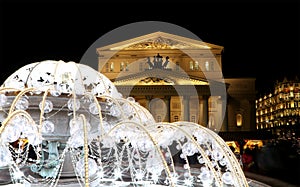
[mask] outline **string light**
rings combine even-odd
[[[56,186],[64,183],[67,176],[69,182],[83,186],[113,186],[128,185],[139,186],[143,185],[192,186],[205,185],[220,186],[229,185],[241,187],[248,185],[242,170],[236,158],[224,141],[213,131],[192,122],[156,123],[149,111],[140,105],[132,98],[123,98],[109,79],[86,65],[71,62],[55,61],[44,61],[26,65],[15,72],[5,81],[0,89],[0,102],[1,112],[6,116],[0,128],[0,166],[9,166],[13,183],[23,183],[39,184],[43,186]],[[198,156],[198,161],[194,168],[188,159],[193,156]],[[180,159],[185,163],[182,167],[174,158],[180,152]],[[24,167],[30,168],[29,172],[21,172]],[[13,145],[17,140],[21,140],[17,147]],[[5,158],[1,153],[7,153]]]

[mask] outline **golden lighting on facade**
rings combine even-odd
[[[295,125],[300,123],[300,83],[297,78],[293,81],[289,81],[285,80],[276,84],[274,91],[274,94],[270,94],[256,100],[256,125],[257,129],[269,128],[286,125],[286,126],[291,125]]]
[[[237,114],[236,117],[237,126],[240,127],[242,126],[243,116],[241,114]]]

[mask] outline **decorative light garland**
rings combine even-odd
[[[1,157],[0,164],[8,166],[11,176],[11,182],[16,183],[28,183],[35,184],[39,183],[43,186],[56,186],[64,182],[64,175],[73,175],[73,182],[82,186],[108,186],[124,184],[135,186],[147,185],[184,186],[210,185],[215,186],[229,185],[243,187],[248,185],[242,170],[237,160],[225,142],[214,132],[197,124],[189,122],[163,123],[156,123],[149,111],[142,107],[132,98],[122,98],[112,83],[103,75],[85,65],[72,62],[67,63],[60,61],[46,61],[27,65],[17,71],[5,81],[0,91],[0,106],[4,115],[7,115],[0,128],[0,151],[9,150],[10,154],[9,160]],[[14,129],[14,120],[18,120],[23,125],[20,137],[12,137],[5,131]],[[10,138],[24,138],[28,140],[26,146],[21,148],[10,145]],[[196,167],[192,166],[188,159],[198,153]],[[180,159],[185,163],[181,166],[173,157],[181,150]],[[28,175],[21,170],[24,166],[32,168]],[[29,157],[30,148],[35,153],[36,159]],[[72,172],[64,168],[70,165],[74,167]],[[8,102],[7,98],[12,99],[12,103]],[[25,132],[32,129],[32,132]]]

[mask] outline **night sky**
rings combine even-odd
[[[263,2],[246,2],[240,3],[227,1],[227,3],[214,2],[194,3],[187,0],[180,3],[173,2],[163,3],[159,1],[147,1],[143,3],[124,1],[117,3],[84,1],[85,3],[79,1],[73,2],[48,2],[38,3],[30,0],[25,3],[17,1],[1,1],[0,12],[0,39],[1,83],[12,73],[26,64],[46,60],[59,60],[79,62],[82,56],[90,45],[107,32],[127,24],[143,21],[162,21],[178,25],[190,31],[206,42],[224,46],[223,61],[223,74],[225,78],[242,77],[252,77],[256,78],[257,97],[272,91],[276,80],[282,81],[285,76],[289,79],[300,78],[300,3],[289,1]]]

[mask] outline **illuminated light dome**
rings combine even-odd
[[[54,95],[75,93],[76,94],[82,95],[87,92],[90,92],[97,96],[108,95],[117,98],[121,97],[117,90],[111,81],[106,77],[102,74],[90,67],[86,65],[73,62],[68,62],[47,60],[47,61],[33,63],[26,65],[15,72],[9,77],[5,81],[2,86],[6,88],[14,88],[18,90],[21,90],[25,88],[36,88],[35,92],[39,92],[46,91],[48,88]]]
[[[71,62],[66,63],[61,61],[45,61],[27,65],[13,73],[4,83],[0,89],[0,112],[3,117],[0,129],[0,181],[36,186],[57,186],[69,184],[76,186],[214,186],[230,186],[243,187],[248,185],[242,170],[236,158],[224,141],[214,132],[197,124],[189,122],[163,123],[156,123],[148,110],[141,106],[132,97],[122,98],[112,83],[104,76],[88,66]],[[197,158],[194,163],[189,162],[192,157]],[[3,177],[2,173],[11,173]]]

